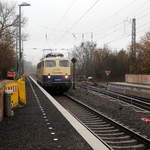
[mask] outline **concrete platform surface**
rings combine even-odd
[[[93,149],[85,140],[72,126],[56,108],[48,99],[46,95],[44,95],[42,91],[29,79],[28,78],[26,84],[27,100],[27,104],[25,107],[15,110],[15,116],[10,118],[5,118],[0,124],[0,150],[60,150],[91,150]],[[104,148],[101,149],[101,147],[97,147],[96,150],[100,149],[101,150],[106,150],[104,145]]]
[[[150,85],[138,84],[133,83],[121,82],[110,82],[110,84],[118,85],[123,86],[135,87],[140,88],[146,89],[150,89]]]

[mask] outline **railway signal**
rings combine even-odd
[[[111,72],[110,70],[105,70],[106,77],[107,76],[109,76]]]
[[[75,64],[77,61],[77,60],[74,56],[71,60],[73,64],[73,89],[75,89]]]
[[[108,86],[108,78],[111,73],[111,70],[105,70],[106,77],[107,83]]]

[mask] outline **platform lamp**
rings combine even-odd
[[[21,45],[22,47],[21,43],[22,39],[21,38],[21,7],[26,6],[30,6],[30,4],[25,2],[24,2],[20,4],[19,7],[19,69],[18,70],[19,78],[23,72],[22,59],[22,54],[23,56],[22,51],[21,48],[22,50]]]

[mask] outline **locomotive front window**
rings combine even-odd
[[[52,60],[48,60],[50,61],[46,61],[46,67],[55,67],[56,65],[56,61]]]
[[[60,66],[63,67],[69,67],[69,61],[67,60],[61,60],[59,63]]]

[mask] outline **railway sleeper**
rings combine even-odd
[[[124,132],[120,132],[116,133],[107,133],[99,134],[100,133],[96,134],[101,137],[102,136],[117,136],[124,135]]]
[[[111,129],[115,129],[115,127],[111,126],[109,127],[104,127],[98,128],[100,127],[96,128],[93,128],[91,129],[95,131],[96,130],[106,130]]]
[[[90,120],[95,119],[100,119],[100,118],[92,116],[83,116],[77,115],[78,117],[85,120],[86,121],[87,120],[89,120],[92,119]],[[76,115],[76,114],[75,113],[75,115]]]
[[[95,131],[96,134],[101,133],[107,133],[118,132],[119,130],[120,129],[115,129],[113,130],[103,130]]]
[[[104,141],[107,142],[109,144],[126,144],[133,143],[137,143],[137,140],[135,139],[127,139],[129,140],[125,140],[121,141],[123,140],[113,141]]]
[[[136,145],[122,146],[112,146],[113,149],[118,150],[144,150],[145,146],[142,144],[138,144]]]
[[[120,141],[116,142],[118,141],[114,142],[106,141],[105,142],[112,147],[113,146],[123,146],[121,147],[130,146],[135,146],[139,144],[137,141],[126,141],[128,142],[124,141]]]
[[[97,120],[95,121],[84,121],[83,123],[87,124],[90,123],[97,124],[95,123],[100,123],[104,120]]]
[[[123,136],[115,137],[102,137],[103,140],[112,140],[110,141],[114,140],[112,141],[121,140],[126,140],[124,139],[128,140],[127,139],[129,140],[131,137],[127,135]]]
[[[82,120],[84,122],[91,122],[102,121],[99,119],[92,119],[88,118],[90,119],[79,119]]]
[[[103,122],[96,123],[90,122],[92,123],[85,123],[86,125],[91,126],[97,126],[106,124],[106,122],[102,121]]]
[[[93,130],[94,128],[107,127],[111,127],[110,124],[101,124],[103,125],[93,126],[89,128]]]

